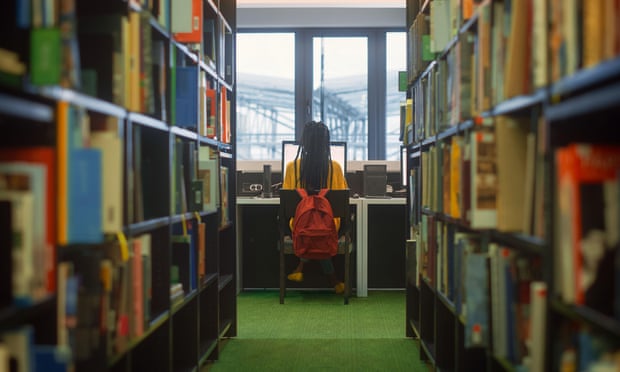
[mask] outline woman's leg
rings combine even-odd
[[[320,263],[324,273],[328,276],[329,284],[334,287],[336,293],[342,293],[344,289],[344,284],[337,278],[331,257],[330,259],[320,260]]]

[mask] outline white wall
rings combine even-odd
[[[249,8],[237,8],[237,28],[292,28],[305,27],[348,28],[361,27],[365,28],[380,27],[404,27],[406,23],[406,8],[302,8],[298,7],[292,8]]]

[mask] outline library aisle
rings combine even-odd
[[[207,364],[202,371],[214,372],[251,370],[258,371],[428,371],[427,367],[420,359],[416,340],[406,338],[402,328],[405,317],[405,291],[370,291],[367,298],[352,297],[349,305],[343,305],[341,297],[327,291],[289,291],[285,305],[279,304],[277,291],[248,291],[238,295],[238,336],[227,341],[217,362]]]

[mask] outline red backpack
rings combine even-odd
[[[338,234],[334,220],[332,208],[325,196],[329,190],[324,188],[316,195],[308,195],[306,189],[296,189],[302,198],[297,206],[294,218],[292,235],[294,251],[298,257],[309,259],[327,259],[337,254],[338,246]]]

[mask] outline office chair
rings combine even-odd
[[[352,219],[355,217],[350,213],[349,196],[350,191],[347,189],[342,190],[330,190],[326,196],[331,205],[334,217],[340,217],[340,223],[338,249],[338,254],[344,254],[344,277],[343,279],[345,287],[343,295],[344,297],[344,304],[348,304],[351,290],[350,279],[350,255],[353,248],[351,237]],[[289,222],[292,217],[294,217],[296,208],[301,199],[296,190],[291,190],[281,189],[279,193],[280,197],[280,206],[278,216],[279,239],[278,244],[280,264],[279,263],[280,289],[280,304],[283,304],[286,291],[286,281],[285,254],[294,254],[293,243]]]

